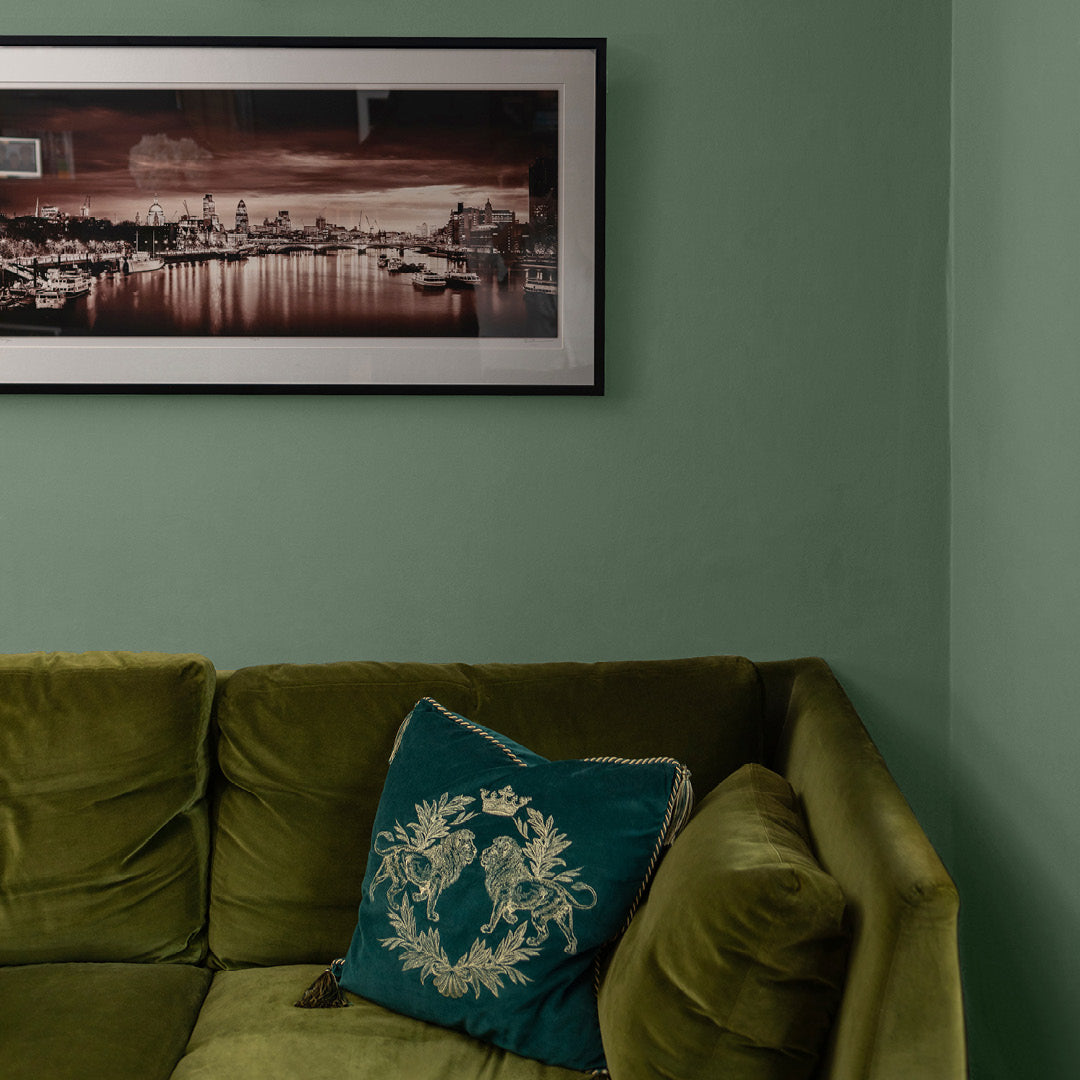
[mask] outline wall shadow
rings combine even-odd
[[[1080,938],[1080,896],[1063,881],[1080,867],[1080,847],[1075,840],[1076,823],[1062,819],[1061,807],[1053,804],[1052,792],[1037,789],[1007,757],[965,737],[954,751],[952,790],[955,824],[956,878],[961,898],[960,937],[972,1080],[1010,1080],[1021,1077],[1038,1077],[1042,1080],[1069,1080],[1076,1076],[1080,1057],[1080,1027],[1075,1020],[1080,1001],[1080,964],[1077,960],[1077,943]]]

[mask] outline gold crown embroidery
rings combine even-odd
[[[497,816],[514,817],[520,809],[531,801],[531,797],[520,797],[515,794],[511,786],[507,785],[498,792],[481,789],[482,809],[484,813]]]

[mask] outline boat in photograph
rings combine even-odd
[[[557,264],[553,261],[537,261],[532,263],[525,263],[526,276],[523,288],[526,293],[546,295],[558,295],[558,273]]]
[[[45,273],[41,288],[64,293],[67,297],[72,298],[89,294],[94,278],[88,273],[80,269],[67,269],[49,268]]]
[[[35,307],[39,309],[62,309],[69,299],[69,295],[61,289],[41,287],[35,293]]]
[[[24,281],[20,281],[15,284],[4,289],[0,289],[0,309],[12,309],[32,305],[35,299],[35,291],[32,285]]]
[[[123,273],[128,274],[157,270],[162,268],[165,264],[164,259],[154,257],[146,252],[137,251],[123,259],[121,266]]]
[[[434,271],[425,270],[415,273],[412,279],[414,286],[424,289],[445,289],[447,286],[447,278],[441,274]]]
[[[476,288],[480,283],[480,278],[477,273],[469,271],[450,271],[446,276],[447,282],[450,286],[460,288]]]

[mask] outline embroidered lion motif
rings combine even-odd
[[[374,850],[383,860],[369,888],[369,895],[373,900],[376,886],[388,880],[386,899],[389,907],[396,908],[403,893],[412,885],[416,890],[411,895],[413,902],[426,901],[426,912],[429,922],[439,921],[436,905],[443,890],[457,881],[463,869],[476,859],[475,833],[467,829],[460,829],[422,850],[403,842],[381,849],[378,843],[386,837],[393,838],[391,833],[380,833],[375,839]]]
[[[481,855],[480,861],[485,873],[485,886],[493,904],[490,921],[481,928],[482,933],[491,933],[502,919],[511,925],[517,921],[517,912],[527,913],[536,935],[526,940],[531,947],[548,939],[548,925],[553,919],[567,941],[564,952],[573,955],[578,949],[573,924],[573,909],[585,910],[594,906],[597,899],[595,891],[583,883],[571,885],[572,890],[592,894],[589,903],[581,903],[559,880],[536,878],[526,866],[522,848],[509,836],[497,836]]]

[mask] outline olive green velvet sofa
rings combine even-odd
[[[398,726],[424,696],[551,759],[671,757],[690,767],[698,809],[659,865],[649,893],[597,972],[599,1022],[612,1080],[819,1078],[823,1080],[959,1080],[967,1069],[956,940],[957,892],[828,665],[817,659],[756,663],[735,657],[596,664],[449,664],[353,662],[262,666],[221,673],[200,656],[144,652],[0,656],[0,1076],[6,1079],[319,1080],[568,1080],[579,1073],[527,1059],[349,995],[350,1008],[295,1009],[296,998],[350,945],[377,807]],[[725,816],[749,789],[751,816],[767,823],[767,799],[788,798],[796,854],[769,836],[751,852]],[[841,899],[828,916],[837,926],[808,946],[797,925],[809,902],[832,891]],[[780,908],[735,903],[754,888],[782,899]]]

